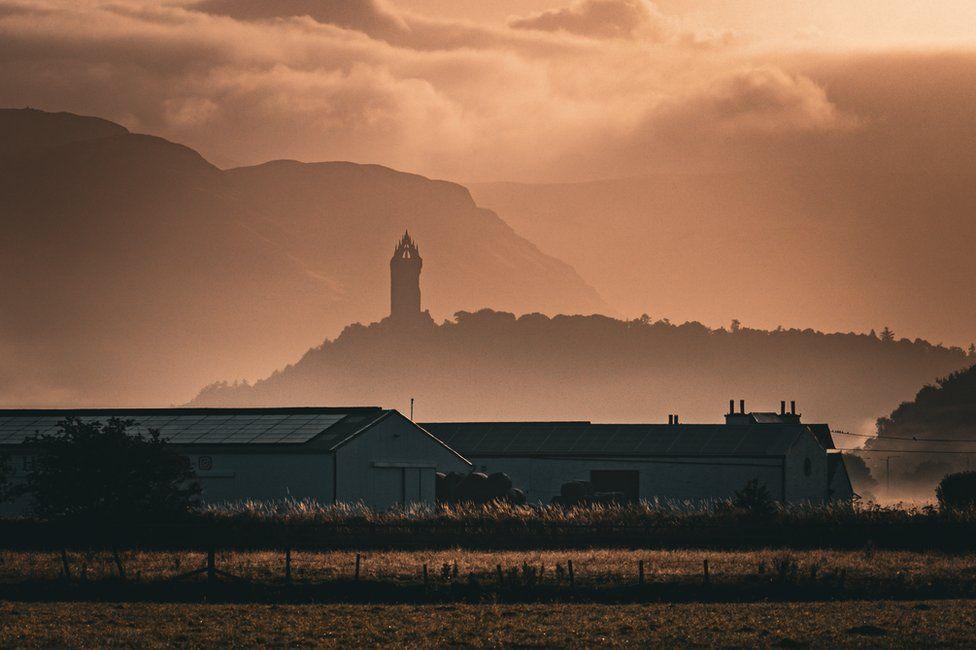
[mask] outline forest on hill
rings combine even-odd
[[[925,384],[912,399],[901,403],[886,416],[877,420],[877,437],[866,441],[863,455],[877,484],[866,486],[871,493],[883,493],[887,488],[887,475],[890,470],[893,493],[904,498],[918,497],[931,498],[936,485],[948,473],[976,468],[976,365],[954,372]]]
[[[916,393],[919,386],[974,363],[976,357],[959,348],[950,348],[919,340],[898,339],[885,329],[884,335],[823,332],[793,329],[759,330],[733,323],[730,328],[709,328],[697,322],[677,324],[644,316],[631,321],[601,316],[547,316],[536,313],[521,316],[487,309],[476,312],[459,312],[439,325],[430,320],[405,329],[389,321],[349,326],[336,338],[308,351],[300,360],[253,384],[221,382],[205,387],[192,403],[198,406],[222,406],[372,403],[406,410],[415,397],[418,420],[565,420],[666,422],[668,414],[678,414],[683,422],[720,422],[730,398],[745,399],[750,410],[776,410],[781,399],[796,400],[806,422],[827,422],[836,428],[872,432],[876,419]]]

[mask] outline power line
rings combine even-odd
[[[837,430],[831,430],[831,434],[837,434],[876,440],[898,440],[916,442],[964,443],[976,443],[976,439],[966,438],[924,438],[912,437],[890,436],[886,435],[882,436],[866,434],[860,434]]]
[[[937,454],[960,455],[969,455],[976,454],[976,451],[935,450],[921,450],[917,449],[909,450],[877,449],[838,449],[837,451],[844,453],[866,454],[877,453],[904,454],[914,453],[917,454]]]

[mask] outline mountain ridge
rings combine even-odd
[[[65,115],[49,116],[64,133],[2,158],[0,210],[9,216],[7,226],[12,253],[0,261],[0,348],[12,362],[0,375],[0,402],[9,405],[154,405],[186,401],[204,384],[221,376],[261,376],[354,320],[379,318],[388,311],[389,259],[394,241],[408,227],[425,251],[424,303],[434,314],[447,315],[459,309],[487,305],[518,310],[597,312],[606,304],[568,264],[544,255],[491,211],[478,207],[464,187],[382,167],[339,162],[316,164],[279,161],[260,166],[220,170],[190,147],[96,122],[95,138],[86,118],[76,131],[64,128]],[[30,121],[43,131],[44,114],[30,113]],[[43,277],[31,269],[44,266]]]

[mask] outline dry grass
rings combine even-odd
[[[285,499],[268,501],[246,501],[210,504],[204,514],[218,520],[228,520],[293,524],[331,524],[410,525],[451,524],[547,526],[652,526],[740,517],[745,513],[735,508],[731,500],[682,501],[657,499],[630,504],[593,504],[566,508],[558,505],[518,505],[496,502],[483,505],[463,504],[414,505],[382,511],[375,511],[361,504],[341,504],[322,503],[312,500]],[[852,520],[893,522],[939,517],[938,511],[930,506],[917,507],[901,503],[888,506],[834,502],[827,504],[773,504],[772,519],[809,522],[840,523]],[[957,513],[956,518],[976,518],[976,510],[969,513]]]
[[[648,582],[696,582],[701,579],[704,558],[709,560],[710,578],[714,584],[732,584],[753,580],[760,576],[796,583],[808,582],[843,575],[846,586],[893,584],[903,587],[970,584],[976,576],[976,556],[969,554],[916,553],[901,551],[790,551],[771,550],[732,552],[700,551],[660,551],[605,549],[566,551],[505,551],[485,552],[458,549],[433,551],[378,551],[361,554],[361,579],[413,585],[420,582],[423,564],[428,565],[430,580],[436,583],[467,579],[472,574],[482,581],[494,582],[498,564],[506,574],[516,569],[522,579],[526,567],[539,574],[543,583],[566,582],[567,561],[572,560],[577,585],[630,585],[636,580],[638,562],[643,559]],[[129,552],[120,553],[128,576],[144,582],[160,581],[205,565],[205,554],[193,552]],[[59,552],[0,552],[0,584],[59,579],[63,569]],[[354,575],[355,552],[293,552],[292,557],[293,580],[310,583],[349,579]],[[282,552],[217,552],[218,567],[256,582],[279,583],[283,580],[284,560]],[[118,572],[111,552],[70,552],[69,560],[73,577],[93,581],[116,578]]]
[[[542,605],[250,605],[71,603],[0,603],[0,647],[114,647],[313,646],[346,647],[374,646],[417,647],[469,646],[484,647],[537,646],[582,647],[628,645],[667,647],[697,645],[797,647],[803,645],[822,647],[971,647],[976,641],[976,603],[969,601],[943,601],[891,603],[889,602],[801,603],[601,605],[546,604]]]

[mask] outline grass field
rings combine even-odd
[[[538,604],[530,605],[252,605],[92,603],[0,603],[0,647],[43,646],[94,647],[117,646],[157,647],[186,646],[347,646],[376,645],[405,646],[531,646],[674,645],[879,647],[972,646],[976,641],[976,603],[971,601],[877,602],[852,602],[649,605]]]
[[[372,552],[360,555],[360,582],[355,584],[355,553],[343,552],[293,552],[290,587],[284,588],[284,554],[268,552],[229,552],[216,554],[217,567],[248,580],[248,585],[221,590],[218,597],[243,600],[323,600],[342,602],[422,602],[428,600],[482,600],[498,593],[509,601],[583,598],[626,601],[655,600],[779,600],[875,598],[948,598],[976,596],[976,556],[969,554],[916,553],[865,549],[861,551],[643,551],[607,549],[569,551],[485,552],[458,549],[451,551],[406,551]],[[172,587],[165,580],[205,565],[205,554],[189,552],[121,552],[126,581],[120,580],[112,553],[69,553],[70,581],[64,581],[62,557],[57,552],[0,552],[0,594],[31,600],[48,592],[81,599],[96,597],[102,584],[107,598],[165,599],[202,597],[205,593]],[[644,564],[645,586],[637,590],[638,562]],[[428,589],[423,589],[423,566],[428,565]],[[573,565],[573,590],[569,588],[569,562]],[[705,559],[709,568],[707,589],[704,577]]]
[[[930,552],[882,551],[867,549],[859,551],[729,551],[671,550],[659,551],[608,549],[553,551],[476,551],[457,549],[448,551],[375,551],[361,554],[361,579],[399,583],[416,583],[421,580],[422,566],[427,563],[431,582],[453,579],[454,565],[461,580],[472,574],[483,580],[494,580],[498,564],[506,574],[528,565],[539,572],[542,581],[556,581],[565,576],[569,559],[573,562],[576,584],[622,583],[636,581],[638,562],[643,559],[647,581],[698,580],[703,573],[703,560],[708,559],[711,581],[735,581],[760,575],[779,576],[797,581],[844,573],[848,583],[896,578],[904,583],[971,581],[976,577],[976,555]],[[145,581],[163,580],[204,565],[207,557],[201,552],[130,552],[119,553],[127,574]],[[0,583],[34,580],[56,580],[62,576],[62,556],[56,552],[0,551]],[[300,552],[292,552],[292,579],[311,582],[349,579],[355,575],[355,552]],[[284,555],[280,552],[233,552],[217,552],[218,567],[247,579],[271,583],[283,580]],[[92,581],[117,577],[117,566],[111,552],[69,552],[68,557],[73,577]]]

